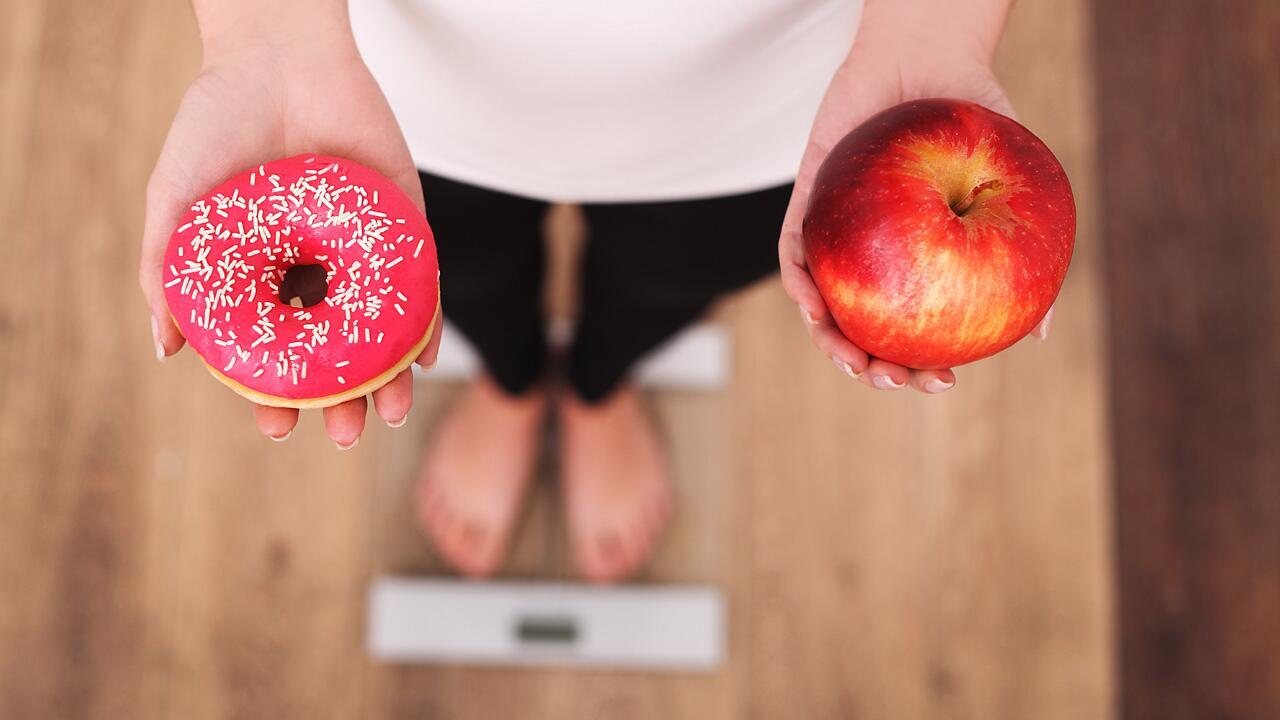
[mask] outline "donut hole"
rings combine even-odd
[[[300,308],[310,307],[323,301],[328,293],[328,270],[321,264],[307,264],[292,266],[285,272],[280,284],[279,296],[281,303]]]

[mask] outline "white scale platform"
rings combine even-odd
[[[453,580],[387,577],[376,580],[370,592],[368,646],[374,659],[391,662],[508,665],[556,665],[684,671],[711,671],[722,662],[725,652],[725,612],[722,596],[715,588],[692,586],[629,586],[603,587],[549,583],[476,582]]]
[[[603,587],[555,582],[485,582],[432,578],[383,577],[374,580],[370,590],[367,644],[370,654],[379,661],[402,663],[508,665],[544,665],[672,671],[710,671],[721,665],[725,656],[726,612],[723,594],[713,586],[624,586]],[[634,375],[640,384],[653,389],[717,390],[725,385],[729,376],[730,344],[726,330],[706,322],[690,327],[641,361]],[[479,360],[459,332],[447,324],[436,367],[417,378],[426,381],[457,381],[474,375]],[[565,344],[568,334],[563,326],[552,326],[549,333],[553,344]]]

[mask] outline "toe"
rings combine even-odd
[[[468,562],[469,574],[475,577],[484,577],[491,576],[499,570],[504,556],[505,542],[496,529],[491,526],[474,523],[468,535],[468,545],[467,550],[470,556]]]
[[[630,563],[629,545],[618,532],[613,530],[598,532],[594,542],[589,544],[593,548],[583,568],[583,575],[588,581],[596,583],[612,583],[626,576]]]

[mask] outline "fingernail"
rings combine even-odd
[[[905,384],[895,382],[892,378],[887,375],[877,375],[873,377],[873,383],[875,387],[884,390],[894,390],[902,388]]]
[[[800,308],[800,313],[803,319],[807,324],[812,325],[816,325],[817,321],[808,311],[803,308]]]
[[[835,366],[852,379],[859,379],[861,374],[855,373],[849,364],[838,358],[832,357],[831,359]]]
[[[291,429],[283,435],[279,436],[269,436],[273,442],[283,442],[287,440],[291,437],[293,430]]]
[[[336,447],[340,451],[346,451],[351,449],[358,445],[360,439],[358,435],[350,444],[344,444],[335,442]]]
[[[398,419],[394,421],[386,421],[387,426],[391,428],[399,428],[403,426],[407,421],[407,414]]]
[[[1053,309],[1051,308],[1042,320],[1037,329],[1037,333],[1039,342],[1044,342],[1048,338],[1053,316]]]
[[[153,314],[150,318],[154,347],[157,360],[163,362],[166,357],[165,349],[160,339],[158,320]]]
[[[924,387],[927,393],[940,393],[945,391],[954,386],[954,382],[946,382],[939,378],[932,378],[925,383]]]

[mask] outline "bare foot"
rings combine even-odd
[[[419,520],[442,556],[461,573],[474,577],[490,575],[498,569],[504,559],[541,444],[546,392],[538,389],[517,397],[509,396],[487,376],[473,382],[459,402],[446,415],[435,430],[424,461],[417,492]]]
[[[671,514],[671,502],[666,455],[660,438],[636,391],[628,385],[596,406],[586,405],[567,392],[559,402],[561,467],[566,518],[574,561],[585,578],[594,582],[609,582],[628,577],[650,558]]]

